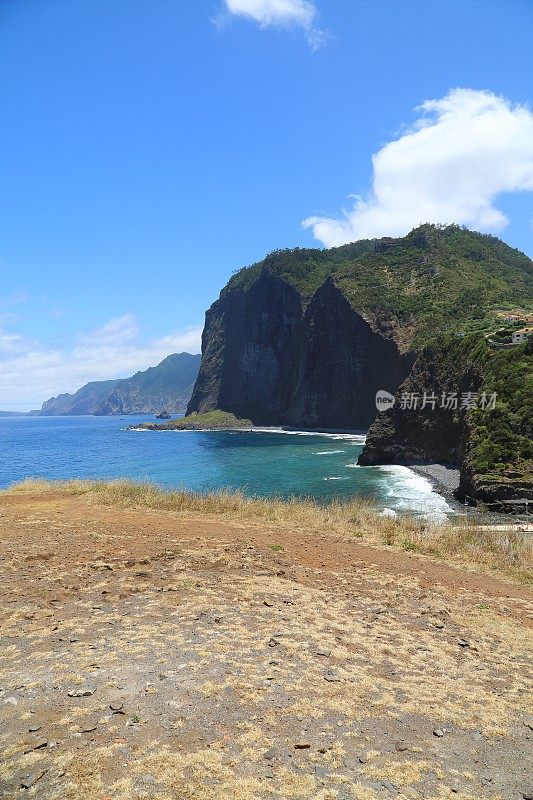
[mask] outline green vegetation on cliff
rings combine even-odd
[[[236,273],[222,292],[249,288],[265,267],[294,286],[306,300],[331,276],[358,313],[374,314],[381,309],[393,317],[399,326],[412,328],[414,346],[421,346],[432,339],[436,331],[465,331],[491,329],[495,309],[531,306],[533,294],[533,262],[525,255],[495,237],[474,232],[452,225],[446,227],[426,224],[412,231],[406,237],[365,240],[326,250],[306,249],[279,250],[269,254],[263,261]]]
[[[473,354],[482,364],[483,381],[481,390],[498,393],[494,411],[484,412],[480,409],[473,409],[470,413],[471,434],[469,459],[471,472],[479,479],[482,475],[490,480],[499,480],[503,476],[506,480],[533,481],[533,340],[509,349],[496,351],[489,349],[484,342],[479,342],[473,350]]]

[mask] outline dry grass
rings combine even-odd
[[[533,537],[511,530],[488,530],[473,523],[468,524],[440,523],[424,521],[407,514],[394,518],[381,516],[371,501],[358,499],[321,504],[311,499],[251,498],[239,492],[224,491],[202,494],[182,490],[166,491],[150,483],[123,480],[111,481],[91,481],[77,480],[58,482],[29,479],[6,490],[4,494],[40,494],[54,490],[74,495],[83,495],[96,503],[123,508],[146,508],[193,516],[198,515],[239,522],[262,523],[289,526],[294,530],[303,529],[307,532],[326,529],[336,534],[361,538],[373,544],[380,544],[421,553],[471,566],[499,571],[526,583],[533,583]]]

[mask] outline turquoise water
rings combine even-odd
[[[404,467],[356,467],[357,460],[365,437],[345,434],[317,434],[264,431],[258,432],[174,432],[129,431],[128,425],[153,418],[143,417],[8,417],[0,419],[0,488],[28,477],[41,477],[51,479],[86,478],[119,478],[146,479],[165,487],[180,487],[197,491],[207,491],[225,488],[242,490],[250,495],[311,496],[322,501],[357,496],[375,499],[379,508],[399,512],[408,510],[420,515],[441,516],[450,511],[444,499],[434,492],[428,482]]]

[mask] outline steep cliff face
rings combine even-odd
[[[302,313],[301,298],[295,287],[265,269],[249,289],[238,288],[234,291],[223,293],[207,312],[202,341],[202,361],[198,378],[187,411],[202,413],[216,409],[232,412],[240,417],[249,417],[258,422],[270,423],[278,420],[282,412],[283,402],[280,390],[289,368],[294,330],[298,326]]]
[[[394,391],[409,371],[413,358],[410,354],[402,354],[394,340],[374,331],[361,315],[354,311],[331,277],[327,278],[305,305],[299,291],[265,267],[249,289],[240,288],[223,294],[207,313],[203,339],[203,360],[196,386],[187,411],[203,413],[217,408],[250,418],[257,424],[275,423],[307,427],[343,427],[366,428],[375,416],[374,397],[378,389]]]
[[[379,413],[369,430],[364,448],[358,462],[364,466],[383,464],[413,465],[431,462],[454,465],[458,465],[463,461],[465,444],[467,437],[467,407],[462,405],[461,396],[478,393],[482,383],[482,368],[467,357],[459,358],[455,350],[448,355],[438,348],[429,347],[419,356],[406,380],[399,386],[393,407]],[[427,400],[424,405],[424,392]]]
[[[447,340],[425,350],[416,361],[410,374],[398,389],[394,407],[378,414],[368,433],[366,443],[359,459],[360,465],[444,463],[457,466],[460,470],[460,483],[457,493],[458,499],[469,502],[481,502],[498,511],[524,511],[526,504],[533,501],[533,349],[532,342],[506,351],[495,351],[488,347],[483,336],[473,335],[464,340]],[[428,398],[435,398],[435,402],[427,402]],[[414,397],[418,406],[413,408]]]

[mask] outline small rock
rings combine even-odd
[[[268,646],[272,648],[279,645],[280,644],[279,641],[272,637],[269,641],[268,644]]]
[[[381,786],[386,789],[390,792],[396,793],[397,791],[397,787],[392,783],[389,781],[385,780],[381,782]]]
[[[273,779],[274,777],[274,773],[272,769],[273,768],[268,767],[265,771],[265,777],[268,779]]]
[[[395,743],[395,750],[398,752],[402,752],[406,751],[410,749],[408,744],[402,741],[399,741]]]
[[[16,697],[8,697],[3,700],[3,704],[16,706],[18,703],[18,701]]]
[[[83,733],[90,733],[96,730],[97,726],[97,723],[93,722],[83,724],[80,728],[80,732]]]
[[[344,760],[344,767],[350,770],[354,770],[357,769],[360,765],[361,762],[357,759],[351,759],[349,758]]]
[[[267,607],[273,607],[274,605],[275,604],[271,601],[267,599],[266,598],[263,602],[263,605]]]
[[[270,749],[265,752],[263,757],[267,760],[273,760],[277,755],[277,750],[275,747],[271,747]]]
[[[358,756],[358,759],[361,764],[366,764],[368,761],[368,757],[365,755],[367,754],[363,754]]]
[[[30,745],[25,749],[24,753],[27,754],[36,750],[46,748],[48,744],[48,739],[39,739],[35,743]]]
[[[112,711],[115,714],[124,713],[123,710],[123,703],[119,701],[115,702],[110,703],[109,707]]]
[[[305,742],[299,742],[294,744],[294,749],[299,750],[309,749],[311,746],[309,743]]]
[[[334,672],[330,670],[331,671],[327,671],[324,675],[324,679],[329,682],[340,682],[340,677]]]
[[[329,650],[323,649],[319,649],[321,650],[317,650],[317,656],[325,657],[329,657],[331,655],[331,651]]]
[[[32,733],[36,732],[40,730],[42,726],[40,725],[31,725],[33,726],[29,726],[29,732]]]
[[[460,638],[457,641],[458,645],[463,648],[466,648],[470,646],[469,642],[467,640]]]
[[[84,688],[69,690],[68,695],[69,697],[76,698],[87,697],[93,695],[95,690],[91,688],[86,687]]]
[[[447,732],[445,728],[436,728],[438,729],[434,729],[433,734],[434,736],[439,737],[439,738],[444,736],[446,732]]]
[[[21,788],[29,789],[33,786],[45,775],[48,770],[42,770],[37,772],[28,774],[22,779],[20,784]]]
[[[157,780],[153,775],[149,774],[146,774],[142,776],[142,781],[146,784],[154,784],[158,781]]]
[[[532,786],[524,787],[520,790],[523,800],[533,800],[533,784]]]

